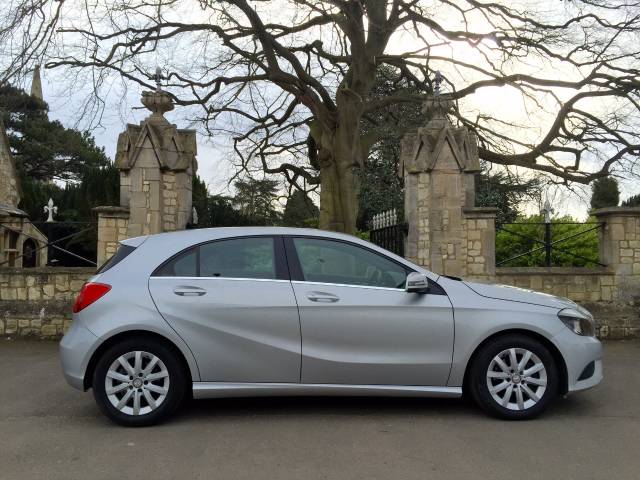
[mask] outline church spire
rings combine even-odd
[[[42,101],[44,101],[42,89],[42,84],[40,72],[40,65],[36,65],[33,74],[32,82],[31,87],[31,96],[36,98]]]

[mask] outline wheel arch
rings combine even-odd
[[[562,355],[553,342],[543,335],[537,332],[525,329],[514,328],[496,332],[486,338],[475,348],[466,365],[463,380],[463,391],[467,390],[467,384],[469,377],[469,373],[475,359],[484,346],[491,341],[499,337],[514,334],[518,334],[523,335],[538,341],[546,347],[552,355],[558,368],[559,380],[559,394],[566,394],[568,390],[568,372],[566,363]]]
[[[135,337],[147,339],[153,339],[162,343],[175,353],[184,370],[186,379],[193,382],[193,374],[185,356],[179,347],[172,341],[166,337],[153,331],[136,329],[138,330],[130,330],[117,333],[103,341],[93,353],[88,363],[84,374],[83,383],[83,388],[85,391],[92,387],[93,376],[98,361],[105,351],[122,340]]]

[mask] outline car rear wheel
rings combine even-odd
[[[522,335],[509,335],[493,339],[483,347],[476,357],[470,371],[469,388],[474,399],[479,406],[492,415],[500,418],[514,420],[533,418],[543,412],[558,394],[558,378],[557,367],[552,355],[544,345],[535,339]]]
[[[161,342],[146,338],[138,338],[124,341],[109,348],[98,361],[94,373],[93,384],[94,396],[98,406],[103,413],[116,423],[127,426],[145,426],[155,424],[163,420],[173,413],[183,399],[186,383],[184,370],[176,354]]]

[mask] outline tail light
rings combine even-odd
[[[105,295],[111,288],[111,286],[106,284],[90,282],[83,285],[76,299],[72,309],[73,313],[77,313],[84,309]]]

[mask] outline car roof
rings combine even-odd
[[[329,238],[343,239],[360,243],[362,240],[356,236],[343,233],[310,228],[281,227],[265,226],[241,226],[239,227],[220,227],[182,230],[178,231],[161,233],[147,236],[129,238],[120,242],[121,243],[134,246],[138,245],[148,238],[159,238],[168,237],[174,240],[178,239],[188,241],[203,241],[207,239],[215,239],[239,236],[264,235],[300,235],[319,236]]]

